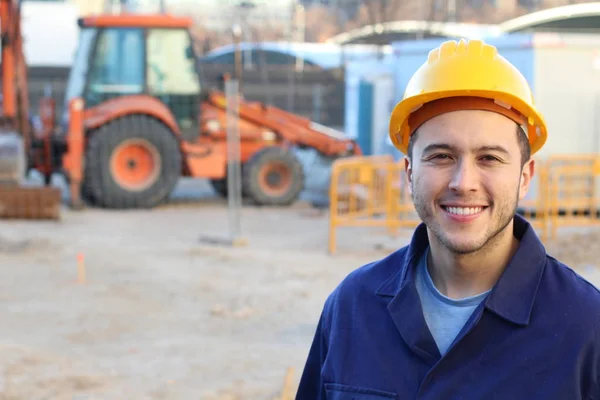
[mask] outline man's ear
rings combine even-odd
[[[531,159],[526,162],[522,169],[520,183],[519,200],[523,200],[523,198],[527,195],[530,185],[530,184],[535,172],[535,160]]]
[[[408,156],[404,158],[406,176],[409,185],[408,186],[409,191],[412,195],[412,165],[410,160]]]

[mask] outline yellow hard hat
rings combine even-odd
[[[496,48],[479,40],[463,40],[457,42],[453,40],[447,41],[429,53],[428,59],[416,72],[409,81],[402,100],[395,107],[391,115],[389,127],[389,134],[394,146],[406,155],[410,136],[425,121],[443,113],[456,110],[475,109],[498,112],[514,120],[525,128],[531,145],[531,154],[537,152],[547,140],[547,128],[543,117],[534,105],[533,96],[528,83],[519,70],[497,52]]]

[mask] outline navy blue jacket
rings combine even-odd
[[[600,292],[566,266],[548,255],[529,223],[517,214],[515,218],[514,235],[521,240],[518,250],[489,295],[475,311],[446,354],[441,356],[426,324],[414,282],[414,270],[421,255],[428,245],[426,229],[423,223],[417,228],[409,245],[376,262],[363,266],[349,274],[326,300],[297,392],[297,400],[482,399],[600,400]]]

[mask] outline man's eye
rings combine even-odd
[[[450,156],[447,154],[436,154],[431,157],[431,159],[438,159],[442,160],[446,159],[450,159]]]
[[[500,161],[497,157],[490,155],[486,155],[481,158],[485,161]]]

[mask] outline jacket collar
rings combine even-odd
[[[519,325],[528,325],[534,302],[544,269],[546,260],[546,250],[530,224],[521,215],[514,215],[514,234],[520,241],[519,247],[485,302],[485,307],[506,320]],[[401,250],[397,251],[395,256],[390,257],[388,262],[398,262],[401,267],[379,287],[376,293],[381,296],[388,297],[396,297],[408,283],[412,283],[414,279],[414,272],[420,257],[427,248],[429,244],[426,225],[421,223],[415,230],[410,243],[403,256],[399,257]]]

